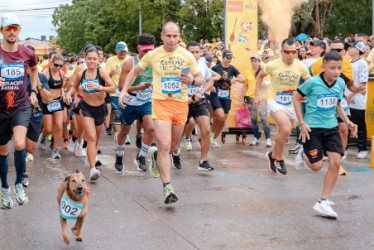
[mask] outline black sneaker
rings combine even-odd
[[[199,170],[206,171],[210,171],[215,169],[211,166],[210,165],[208,162],[209,161],[204,160],[206,161],[203,161],[203,162],[199,164],[198,169]]]
[[[272,152],[270,151],[266,153],[266,154],[269,164],[268,168],[269,170],[270,171],[275,173],[276,172],[275,159],[272,158]]]
[[[97,160],[95,163],[95,167],[102,166],[102,164],[100,160]]]
[[[180,154],[176,155],[175,156],[172,152],[171,157],[173,167],[178,168],[176,169],[181,169],[181,165]]]
[[[123,154],[119,156],[120,155],[116,154],[116,158],[115,167],[118,171],[122,171],[123,167],[122,158],[123,158]]]
[[[141,137],[136,137],[136,145],[138,149],[140,149],[142,144],[142,137],[140,136]]]
[[[280,160],[282,161],[277,161],[274,163],[276,167],[276,172],[280,174],[285,175],[287,174],[287,171],[285,167],[284,160]]]
[[[105,135],[112,135],[112,128],[107,128],[105,132]]]
[[[137,169],[140,171],[142,171],[146,172],[147,170],[147,166],[145,164],[145,157],[143,156],[137,155],[136,159],[134,159],[134,163],[137,165]]]

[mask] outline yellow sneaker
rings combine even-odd
[[[34,159],[32,154],[28,153],[27,153],[26,157],[26,161],[29,162],[34,160],[32,159]]]
[[[339,175],[346,175],[347,173],[347,171],[341,166],[340,165],[339,171]]]

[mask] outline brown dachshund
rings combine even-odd
[[[70,244],[70,240],[67,232],[66,223],[68,219],[76,220],[75,226],[71,230],[75,235],[77,241],[82,241],[81,232],[83,222],[86,215],[88,211],[87,202],[87,198],[89,194],[89,190],[86,183],[84,175],[77,170],[76,172],[66,177],[64,181],[59,184],[58,190],[57,201],[59,205],[60,221],[62,229],[62,233],[63,239],[66,244]]]

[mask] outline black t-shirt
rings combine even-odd
[[[223,83],[232,79],[233,76],[237,77],[240,73],[234,66],[230,65],[229,66],[228,68],[223,67],[222,64],[217,64],[211,69],[215,72],[221,75],[221,79],[217,81],[214,81],[214,87],[222,88]]]

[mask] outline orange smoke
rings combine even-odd
[[[269,35],[273,36],[278,45],[286,38],[288,37],[290,32],[291,28],[292,17],[296,9],[306,2],[306,0],[258,0],[258,4],[262,11],[262,15],[261,19],[267,26],[269,31]]]

